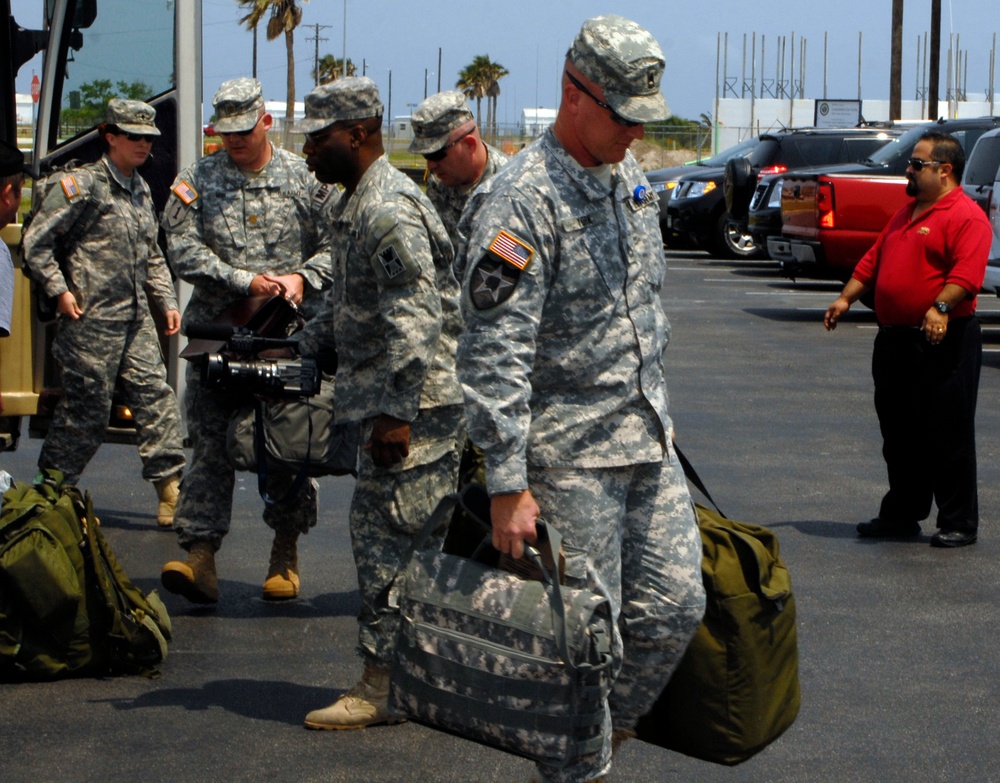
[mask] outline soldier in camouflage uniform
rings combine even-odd
[[[414,137],[409,146],[409,151],[423,156],[428,163],[427,196],[436,209],[450,237],[454,237],[464,207],[475,188],[490,178],[508,159],[504,153],[484,143],[464,95],[457,91],[446,91],[426,98],[411,115],[411,125]]]
[[[251,295],[284,295],[308,317],[318,310],[323,290],[331,281],[326,209],[330,188],[317,183],[300,157],[270,145],[267,134],[274,120],[265,110],[260,82],[247,77],[225,82],[213,98],[217,118],[215,129],[222,137],[224,149],[177,175],[163,217],[170,260],[178,275],[195,286],[184,314],[184,325],[208,323],[232,303]],[[160,576],[165,588],[198,603],[216,603],[218,590],[214,555],[230,527],[235,474],[227,458],[226,433],[231,416],[250,398],[205,389],[200,382],[200,362],[190,362],[187,368],[185,406],[193,451],[191,465],[182,487],[175,522],[179,545],[189,553],[186,561],[168,561]],[[267,600],[284,600],[298,596],[297,538],[317,522],[317,483],[311,479],[287,502],[264,505],[263,521],[276,532],[262,595]],[[268,492],[271,497],[285,497],[295,477],[295,471],[276,464],[268,470]]]
[[[608,705],[603,750],[579,758],[562,770],[538,766],[533,780],[566,783],[601,780],[610,767],[613,745],[634,734],[635,723],[654,703],[701,621],[705,598],[700,574],[701,544],[684,476],[672,447],[662,355],[668,340],[668,325],[659,296],[666,268],[657,222],[656,197],[627,147],[644,134],[644,123],[670,116],[658,86],[665,64],[659,47],[648,32],[622,17],[606,16],[586,21],[567,55],[560,108],[554,125],[473,195],[462,218],[457,264],[465,326],[457,353],[470,437],[485,453],[495,548],[517,557],[536,539],[535,520],[542,516],[564,535],[567,583],[596,590],[610,598],[617,624],[612,651],[620,668]]]
[[[181,321],[170,272],[157,243],[157,223],[149,187],[137,170],[149,157],[154,137],[159,136],[153,107],[139,101],[111,99],[99,132],[109,149],[99,161],[63,173],[49,190],[24,236],[25,263],[48,296],[56,298],[59,322],[52,354],[59,365],[63,391],[38,458],[39,468],[61,470],[68,483],[75,484],[105,437],[116,381],[120,382],[135,421],[144,478],[155,485],[159,498],[158,523],[165,528],[171,526],[181,473],[185,464],[179,411],[175,394],[169,385],[148,298],[152,299],[165,317],[164,335],[177,334]]]
[[[327,329],[308,334],[301,349],[305,354],[333,333],[339,357],[335,404],[339,418],[361,422],[363,448],[349,519],[361,598],[358,650],[365,664],[361,681],[333,705],[307,714],[304,725],[316,729],[353,729],[391,721],[387,706],[389,670],[399,619],[386,597],[402,569],[415,537],[442,497],[455,490],[462,429],[462,394],[455,373],[455,351],[461,324],[451,242],[434,209],[418,187],[389,163],[381,143],[382,106],[375,83],[364,77],[347,77],[316,88],[306,98],[306,118],[297,128],[306,134],[305,159],[320,181],[345,185],[345,192],[333,209],[333,283]]]
[[[427,196],[434,206],[454,244],[462,211],[475,188],[487,180],[509,160],[505,154],[483,142],[479,130],[463,93],[456,91],[446,91],[426,98],[411,115],[411,126],[414,136],[409,146],[409,152],[421,154],[428,163]],[[460,465],[459,489],[471,483],[483,483],[485,475],[482,454],[467,441],[464,447]],[[456,511],[456,524],[465,524],[463,510]]]

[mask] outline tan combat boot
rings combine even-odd
[[[218,602],[218,584],[214,556],[215,550],[212,544],[206,541],[200,541],[193,544],[189,549],[186,561],[169,561],[163,568],[161,574],[161,582],[164,588],[170,592],[181,595],[193,603],[202,604],[213,604]]]
[[[269,566],[266,579],[263,585],[263,599],[270,601],[277,601],[293,599],[298,596],[300,584],[297,565],[297,533],[292,535],[276,533],[272,546]]]
[[[611,747],[612,745],[612,756],[613,758],[624,742],[630,739],[636,738],[637,734],[635,730],[621,728],[623,729],[613,729],[612,734]]]
[[[158,495],[157,522],[160,527],[167,528],[171,527],[173,523],[175,510],[179,494],[180,474],[174,474],[153,483]]]
[[[400,723],[404,720],[393,716],[388,712],[389,669],[367,665],[360,681],[337,701],[328,707],[310,712],[306,717],[304,723],[307,728],[325,730],[343,730],[360,729],[371,725]]]

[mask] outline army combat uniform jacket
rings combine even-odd
[[[207,157],[177,176],[164,211],[163,224],[167,234],[170,261],[177,274],[195,287],[184,315],[184,325],[209,321],[229,304],[249,295],[249,286],[257,273],[301,274],[307,285],[302,307],[307,317],[317,310],[322,300],[321,292],[330,282],[328,220],[324,210],[333,188],[318,184],[301,157],[274,147],[272,159],[256,177],[245,174],[224,151]]]
[[[42,281],[46,295],[54,297],[71,290],[86,318],[113,321],[130,321],[142,318],[148,310],[147,292],[162,312],[178,308],[169,269],[156,241],[157,225],[149,186],[137,171],[126,179],[105,155],[100,161],[65,172],[49,191],[24,237],[25,261],[36,280]],[[101,214],[82,236],[76,235],[78,222],[86,209],[98,209]],[[93,204],[90,199],[98,190],[108,195],[100,204]]]
[[[492,177],[509,159],[503,152],[489,145],[485,145],[488,153],[486,165],[482,174],[476,182],[464,187],[449,187],[442,184],[435,175],[429,174],[427,184],[427,196],[436,209],[449,236],[456,237],[459,221],[463,210],[471,194],[479,185]]]
[[[609,467],[662,461],[671,430],[662,360],[669,329],[659,298],[665,267],[657,220],[656,198],[631,154],[617,165],[610,191],[569,156],[550,130],[539,141],[524,150],[474,194],[463,218],[460,234],[466,240],[457,265],[466,330],[459,344],[459,376],[466,390],[467,422],[472,441],[485,450],[489,492],[513,492],[527,488],[526,463],[542,466]]]

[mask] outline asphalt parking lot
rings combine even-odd
[[[981,526],[978,545],[953,551],[930,548],[931,523],[917,542],[858,541],[853,525],[874,515],[885,484],[869,369],[875,319],[858,304],[832,335],[822,329],[822,314],[840,285],[781,279],[771,264],[720,261],[698,252],[670,253],[665,301],[673,329],[666,362],[677,438],[727,515],[774,528],[792,576],[798,609],[802,707],[798,720],[779,741],[739,767],[720,767],[637,742],[625,744],[609,781],[710,783],[999,782],[1000,739],[995,731],[1000,664],[995,648],[1000,612],[996,597],[1000,574],[1000,299],[984,295],[979,306],[987,337],[978,414]],[[231,531],[218,557],[222,596],[217,608],[194,607],[173,595],[165,596],[174,624],[174,640],[160,679],[128,678],[0,686],[0,765],[3,781],[343,781],[381,783],[520,783],[530,776],[530,763],[411,723],[356,732],[312,732],[301,728],[302,717],[353,684],[359,669],[353,654],[358,593],[345,523],[350,479],[323,479],[320,524],[299,546],[303,597],[286,605],[266,605],[259,597],[271,539],[260,520],[254,477],[244,474],[238,486]],[[142,482],[135,448],[103,446],[80,484],[91,492],[106,534],[134,581],[146,590],[156,588],[161,564],[179,553],[173,535],[156,530],[153,491]],[[30,480],[40,444],[23,438],[18,452],[0,455],[0,465],[20,480]]]

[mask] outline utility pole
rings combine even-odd
[[[895,120],[901,119],[901,102],[902,54],[903,0],[892,0],[890,85],[889,96],[889,120]]]
[[[314,36],[305,40],[315,42],[314,53],[314,67],[313,71],[314,77],[314,86],[318,86],[320,77],[318,66],[319,58],[318,54],[320,41],[327,41],[328,39],[324,37],[320,37],[320,30],[329,28],[331,25],[322,25],[317,23],[313,25],[314,29]]]
[[[931,0],[931,32],[928,93],[928,119],[936,120],[938,116],[938,107],[940,72],[941,15],[941,0]]]

